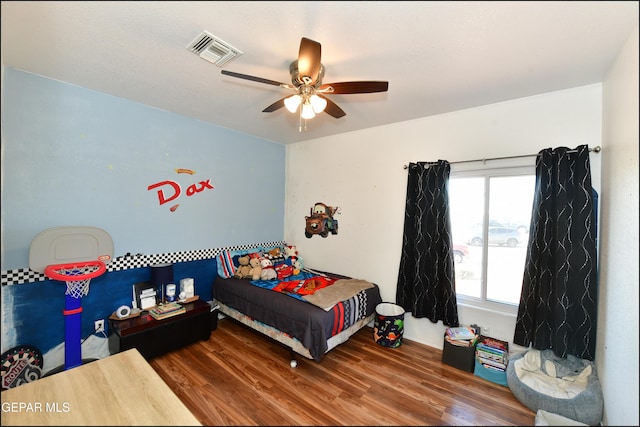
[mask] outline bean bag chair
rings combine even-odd
[[[562,416],[557,414],[550,413],[546,411],[542,410],[538,410],[535,419],[535,426],[588,426],[588,425]]]
[[[561,358],[555,355],[552,350],[541,350],[531,349],[523,353],[511,355],[507,369],[507,383],[514,396],[522,403],[533,411],[543,410],[552,413],[592,426],[598,425],[602,419],[603,411],[603,395],[596,371],[596,367],[593,362],[570,355],[565,358]]]

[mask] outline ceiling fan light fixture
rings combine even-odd
[[[327,101],[315,94],[310,97],[310,102],[312,106],[315,113],[318,114],[324,111],[325,107],[326,109]]]
[[[316,113],[315,113],[312,105],[308,98],[307,98],[303,104],[302,107],[301,113],[301,117],[304,119],[311,119],[315,117]]]
[[[314,118],[318,114],[324,112],[337,119],[343,117],[347,114],[334,102],[323,95],[330,94],[364,94],[388,91],[388,81],[348,81],[323,84],[325,70],[321,60],[321,48],[320,43],[303,37],[300,43],[300,47],[297,59],[290,63],[289,68],[291,79],[291,84],[276,81],[255,76],[222,70],[222,74],[296,91],[295,95],[287,96],[278,100],[264,109],[263,112],[270,113],[285,107],[290,113],[298,113],[299,121],[299,132],[306,131],[307,121]]]
[[[285,106],[289,112],[294,113],[296,112],[299,106],[302,102],[302,99],[300,95],[296,94],[284,99],[284,102]]]

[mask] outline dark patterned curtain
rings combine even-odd
[[[536,157],[536,183],[529,238],[521,296],[514,338],[514,344],[540,349],[552,349],[556,355],[563,358],[570,354],[583,359],[594,360],[595,352],[597,301],[596,208],[591,182],[589,154],[588,146],[582,144],[575,151],[564,147],[542,150]]]
[[[450,172],[450,164],[446,161],[440,160],[434,163],[419,162],[410,164],[408,168],[408,178],[402,251],[397,286],[396,303],[417,318],[425,317],[434,323],[441,319],[446,326],[459,326],[456,297],[448,199],[448,183]]]

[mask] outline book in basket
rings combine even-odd
[[[473,340],[477,338],[477,336],[474,331],[470,328],[465,326],[459,327],[453,327],[447,328],[446,333],[449,338],[453,340]]]
[[[186,309],[181,305],[177,303],[168,303],[163,305],[159,305],[149,310],[149,313],[154,319],[159,320],[170,317],[174,316],[179,315],[186,312]]]

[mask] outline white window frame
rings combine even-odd
[[[450,180],[467,177],[493,177],[506,176],[535,175],[535,155],[530,158],[526,158],[503,160],[496,160],[490,161],[488,166],[485,161],[479,165],[475,162],[452,164],[451,167]],[[482,249],[482,267],[481,298],[456,293],[456,296],[458,304],[469,306],[476,308],[513,315],[517,315],[518,305],[487,300],[487,281],[488,240],[486,237]],[[488,230],[487,225],[489,213],[489,193],[485,191],[484,199],[485,203],[483,215],[483,233],[485,233],[485,237]],[[489,181],[486,179],[485,187]]]

